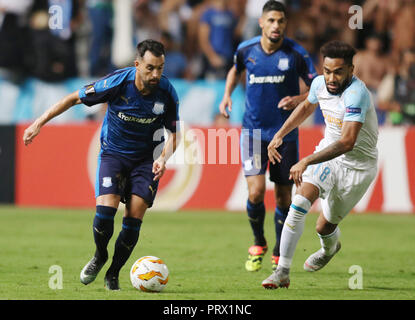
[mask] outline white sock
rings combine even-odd
[[[337,243],[340,236],[340,230],[337,226],[336,229],[332,233],[328,235],[324,235],[318,234],[322,248],[323,252],[327,255],[333,255],[335,252]]]
[[[306,198],[302,196],[297,194],[295,195],[291,205],[286,219],[284,224],[281,237],[280,250],[280,258],[278,263],[278,267],[285,268],[289,269],[291,265],[295,250],[298,242],[303,232],[305,222],[305,218],[306,214],[310,209],[311,205],[310,201]]]

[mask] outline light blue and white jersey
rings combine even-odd
[[[354,121],[363,123],[353,150],[342,155],[336,158],[347,167],[357,169],[367,169],[376,165],[378,152],[377,153],[378,123],[375,108],[369,91],[366,86],[361,80],[354,76],[346,89],[341,94],[335,95],[328,92],[323,75],[315,78],[311,85],[308,97],[308,101],[313,104],[319,103],[321,109],[324,117],[326,126],[323,140],[319,143],[318,151],[327,146],[340,139],[342,130],[343,123],[347,121]]]

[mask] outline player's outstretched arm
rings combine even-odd
[[[276,161],[281,162],[282,158],[277,149],[282,143],[284,137],[291,131],[296,128],[312,114],[318,105],[319,104],[313,104],[308,101],[308,99],[303,100],[298,106],[292,113],[278,132],[274,136],[268,146],[268,156],[270,161],[275,165]]]
[[[38,118],[24,131],[23,140],[24,144],[26,145],[30,144],[33,140],[39,133],[42,126],[55,117],[59,115],[67,110],[71,107],[82,102],[79,97],[79,92],[75,91],[65,97],[59,101],[54,105],[47,110]]]
[[[173,154],[177,148],[177,147],[180,142],[180,132],[176,132],[174,133],[170,133],[160,156],[153,163],[153,167],[152,171],[155,175],[154,180],[155,181],[159,180],[163,175],[165,171],[166,167],[166,163],[168,160]]]
[[[309,91],[308,91],[304,93],[296,96],[287,96],[280,100],[279,105],[278,103],[278,108],[280,108],[284,110],[291,110],[295,108],[303,101],[307,98]]]
[[[224,95],[219,107],[219,109],[222,115],[229,119],[229,115],[226,110],[227,108],[230,113],[232,110],[232,101],[231,97],[232,93],[239,81],[240,77],[235,66],[233,66],[230,70],[227,75]]]

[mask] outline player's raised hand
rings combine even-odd
[[[281,145],[283,141],[282,138],[279,137],[275,135],[269,144],[267,148],[268,152],[269,161],[274,164],[277,162],[275,161],[281,162],[282,158],[281,154],[277,151],[277,148]]]
[[[289,179],[294,181],[295,184],[297,188],[301,186],[302,180],[302,175],[307,168],[307,164],[302,160],[300,160],[300,161],[293,166],[292,166],[290,170],[290,174]]]
[[[291,110],[295,108],[298,104],[296,97],[288,96],[287,96],[280,100],[280,101],[278,105],[278,108],[280,108],[284,110]]]
[[[163,175],[166,169],[165,162],[166,164],[165,158],[161,156],[153,162],[153,166],[152,171],[155,176],[153,180],[156,181],[158,181]]]
[[[36,121],[30,125],[24,132],[23,137],[23,141],[25,145],[26,145],[30,144],[33,140],[40,132],[40,126]]]
[[[227,118],[229,118],[229,115],[227,111],[225,110],[228,109],[230,113],[232,110],[232,100],[230,96],[224,96],[224,97],[219,106],[220,113]]]

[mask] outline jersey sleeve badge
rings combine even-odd
[[[95,94],[95,90],[94,85],[90,85],[86,87],[85,91],[85,95],[90,95]]]

